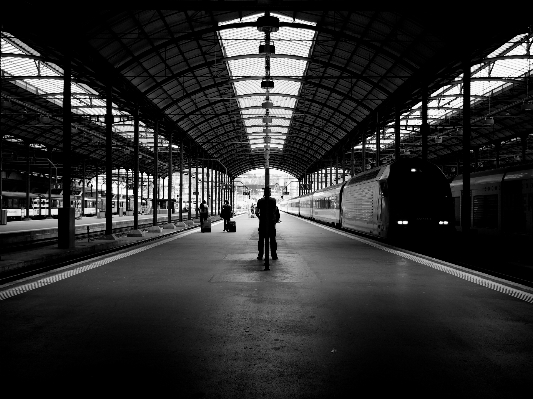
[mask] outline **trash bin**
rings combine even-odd
[[[123,216],[124,214],[124,209],[123,207],[119,207],[118,214],[118,216]]]
[[[7,223],[7,209],[3,209],[0,215],[0,225],[6,225]]]

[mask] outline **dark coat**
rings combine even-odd
[[[232,215],[232,209],[230,205],[228,204],[224,204],[222,207],[221,213],[221,217],[224,219],[230,219]]]
[[[268,222],[269,229],[275,229],[277,221],[279,220],[279,211],[276,205],[276,200],[270,196],[268,200],[264,197],[258,200],[255,212],[256,215],[259,219],[259,228],[262,229],[266,228]]]

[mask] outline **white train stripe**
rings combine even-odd
[[[533,289],[516,283],[511,282],[495,277],[486,275],[483,273],[471,270],[436,259],[434,260],[427,259],[422,256],[416,255],[382,244],[339,230],[308,220],[304,218],[298,218],[306,222],[335,233],[364,243],[385,251],[424,265],[485,287],[517,298],[529,303],[533,303]],[[297,216],[289,214],[294,217]]]
[[[200,227],[198,227],[159,241],[122,253],[101,259],[97,261],[72,269],[74,265],[85,263],[86,261],[79,262],[72,265],[68,266],[69,270],[15,287],[6,289],[0,291],[0,300],[4,300],[23,293],[51,284],[76,275],[112,262],[144,251],[189,235],[198,231]],[[220,224],[218,223],[213,223],[213,225]]]

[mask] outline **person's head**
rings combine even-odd
[[[225,204],[229,204],[229,201],[228,200],[224,200],[224,201]]]
[[[202,204],[206,204],[206,200],[202,200]]]
[[[264,195],[266,198],[267,193],[270,197],[271,194],[271,190],[270,187],[266,187],[268,188],[264,188]]]

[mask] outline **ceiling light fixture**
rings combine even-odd
[[[269,15],[265,15],[260,17],[257,19],[257,27],[258,31],[265,32],[277,32],[279,29],[280,24],[279,19],[279,18],[272,16]]]
[[[533,103],[531,102],[524,102],[521,107],[522,110],[525,111],[533,111]]]
[[[260,44],[259,47],[259,54],[275,54],[275,48],[274,44]]]
[[[261,83],[261,88],[264,89],[273,89],[274,87],[274,82],[271,80],[263,80]]]

